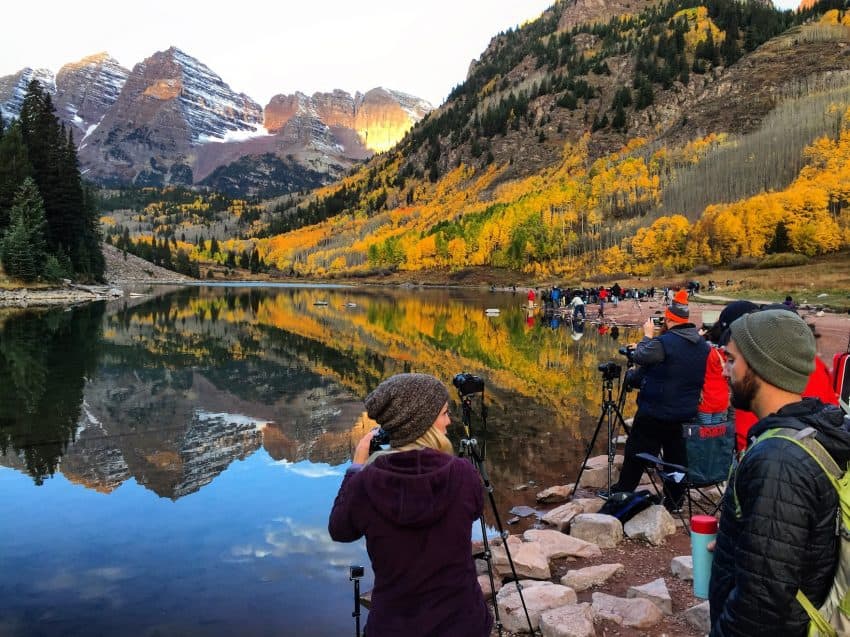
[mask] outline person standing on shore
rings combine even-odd
[[[712,637],[806,637],[810,619],[797,597],[799,590],[816,609],[822,605],[831,587],[837,563],[837,494],[824,470],[808,451],[794,442],[778,437],[758,438],[779,428],[794,430],[799,437],[812,436],[842,469],[850,460],[850,433],[843,428],[843,412],[816,399],[800,397],[814,368],[815,338],[802,318],[785,310],[767,310],[744,315],[731,323],[725,373],[731,384],[733,407],[753,411],[760,419],[750,432],[750,443],[729,479],[714,554],[709,593]]]
[[[576,320],[580,313],[582,320],[586,319],[586,310],[584,301],[581,297],[580,294],[576,294],[571,301],[570,305],[573,309],[573,320]]]
[[[368,455],[374,431],[370,431],[357,443],[351,467],[347,470],[331,511],[328,527],[332,540],[349,543],[364,536],[375,579],[366,633],[370,637],[424,637],[434,635],[449,637],[489,637],[493,621],[478,583],[471,545],[472,523],[482,515],[484,494],[481,478],[472,463],[455,456],[445,432],[450,423],[447,389],[439,380],[428,374],[398,374],[382,382],[365,400],[367,414],[389,434],[391,450]]]
[[[701,390],[703,386],[709,346],[689,320],[689,307],[687,293],[681,289],[665,312],[665,324],[660,335],[655,337],[655,326],[651,317],[643,324],[644,337],[635,347],[632,359],[637,366],[629,370],[625,381],[631,386],[639,388],[638,407],[624,451],[624,463],[617,483],[611,486],[611,492],[632,491],[638,486],[646,464],[635,456],[641,453],[656,455],[662,450],[665,462],[687,465],[686,448],[682,433],[682,424],[691,421],[697,416]],[[680,484],[671,485],[664,503],[669,510],[677,510],[681,505],[684,489]]]

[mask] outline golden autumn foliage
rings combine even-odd
[[[385,268],[417,270],[439,267],[459,268],[480,265],[518,269],[534,275],[570,275],[594,266],[604,272],[649,273],[655,268],[683,271],[699,263],[719,264],[743,257],[761,257],[778,247],[810,256],[834,251],[850,244],[850,133],[846,122],[838,140],[818,138],[806,150],[807,165],[784,191],[763,193],[731,203],[709,205],[694,223],[679,214],[656,217],[664,183],[679,167],[698,164],[706,155],[727,143],[726,135],[713,133],[674,149],[660,147],[647,152],[645,139],[634,138],[621,150],[591,162],[587,153],[588,136],[564,147],[561,162],[522,179],[502,180],[508,166],[493,164],[482,170],[462,163],[434,183],[416,180],[407,199],[409,204],[371,213],[359,210],[255,243],[265,262],[302,274],[322,276]],[[389,185],[399,162],[394,161],[369,179]],[[366,179],[362,171],[343,180],[351,188]],[[388,200],[403,201],[406,197],[387,185]],[[708,19],[697,10],[691,10],[697,25]]]

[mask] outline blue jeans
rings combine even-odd
[[[724,423],[726,421],[727,411],[722,412],[708,413],[699,412],[697,416],[697,422],[701,425],[716,425]]]

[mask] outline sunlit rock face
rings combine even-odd
[[[0,78],[0,108],[5,119],[17,117],[30,79],[38,79],[54,97],[57,117],[73,129],[82,170],[88,179],[106,187],[186,185],[221,187],[223,178],[231,195],[256,196],[261,189],[280,193],[314,187],[334,181],[357,163],[394,146],[433,107],[422,99],[381,87],[353,96],[343,90],[312,94],[275,95],[264,109],[245,94],[236,93],[206,65],[175,47],[153,54],[129,71],[104,52],[64,65],[55,78],[49,70],[24,69],[16,74]]]
[[[312,143],[334,146],[346,156],[353,157],[385,151],[397,144],[408,130],[431,110],[432,106],[424,100],[396,91],[376,87],[364,94],[357,93],[354,97],[342,90],[335,90],[330,93],[315,93],[309,97],[302,93],[274,96],[264,110],[265,126],[269,132]],[[327,138],[328,130],[333,137]]]
[[[200,62],[173,46],[164,52],[158,52],[135,66],[129,75],[115,103],[80,147],[80,160],[89,177],[102,182],[135,183],[139,185],[163,185],[177,183],[192,183],[193,148],[207,142],[265,134],[261,127],[262,114],[260,106],[245,95],[233,92],[221,78]]]
[[[356,98],[355,129],[366,147],[373,152],[383,152],[395,146],[409,129],[432,109],[431,105],[423,100],[403,93],[382,88],[375,88]]]
[[[78,61],[64,65],[56,75],[56,89],[55,104],[57,116],[77,129],[81,134],[74,135],[78,141],[89,131],[90,127],[96,126],[115,103],[129,75],[129,71],[120,65],[114,58],[104,52],[86,57]]]
[[[47,69],[33,69],[27,67],[14,74],[0,77],[0,113],[5,121],[18,117],[28,85],[33,79],[38,80],[49,93],[55,93],[55,80],[52,72]]]

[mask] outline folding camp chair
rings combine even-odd
[[[714,515],[720,506],[734,455],[735,441],[735,429],[733,423],[726,422],[714,425],[705,425],[690,423],[683,426],[687,458],[687,466],[665,462],[662,458],[646,453],[640,453],[635,456],[647,463],[646,471],[656,492],[667,500],[671,500],[669,486],[674,483],[682,486],[687,503],[688,521],[693,514],[694,507],[707,514]],[[697,492],[698,498],[694,498],[693,492]]]

